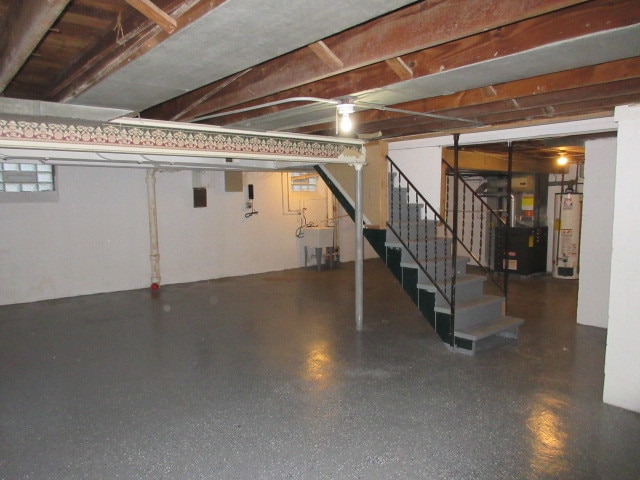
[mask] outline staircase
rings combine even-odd
[[[471,206],[464,201],[463,212],[472,213],[468,220],[465,213],[460,220],[455,213],[459,203],[451,200],[448,186],[446,195],[447,213],[445,219],[427,201],[391,160],[387,158],[389,162],[388,222],[385,229],[364,227],[364,235],[445,344],[453,351],[471,355],[475,354],[481,342],[495,336],[517,338],[518,328],[525,322],[521,319],[505,315],[506,281],[504,274],[490,269],[483,261],[483,257],[493,258],[493,231],[503,226],[502,220],[479,198],[472,197]],[[348,213],[354,218],[353,207],[322,168],[318,167],[318,171]],[[458,188],[462,188],[462,197],[467,199],[463,180],[462,187],[456,187],[454,198],[460,198]],[[498,294],[484,294],[487,282]],[[463,227],[452,228],[452,223]],[[460,249],[465,255],[458,255]],[[455,208],[448,208],[451,203]]]

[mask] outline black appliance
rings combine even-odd
[[[513,227],[507,228],[501,227],[495,229],[494,270],[500,272],[507,268],[509,272],[524,275],[546,272],[548,232],[548,227]],[[507,245],[508,251],[504,252]],[[508,236],[508,245],[506,241]]]

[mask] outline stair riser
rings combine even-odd
[[[446,264],[446,270],[445,267],[445,261],[443,260],[436,262],[431,262],[427,265],[426,272],[435,280],[439,282],[445,280],[445,270],[446,272],[447,278],[451,278],[453,274],[452,264],[450,258]],[[462,258],[458,258],[456,275],[466,275],[467,259]],[[418,282],[427,285],[431,284],[431,279],[424,274],[420,269],[419,274]]]
[[[417,283],[418,272],[417,268],[402,267],[402,276],[401,281],[403,288],[411,298],[414,303],[418,306],[418,292]]]
[[[404,222],[415,222],[424,218],[424,210],[423,205],[411,204],[407,207],[406,205],[399,209],[397,205],[393,209],[389,208],[389,219],[392,224]]]
[[[388,199],[390,204],[392,203],[396,204],[407,203],[412,200],[408,188],[404,187],[389,187],[389,195]],[[412,199],[415,200],[415,193]]]
[[[410,252],[419,260],[423,262],[425,261],[429,261],[447,256],[451,254],[451,247],[450,242],[440,239],[430,239],[417,245],[409,245]],[[407,250],[407,255],[410,255]]]
[[[401,282],[400,263],[404,263],[407,268],[414,268],[418,270],[418,283],[429,285],[431,281],[417,265],[407,252],[402,253],[403,248],[386,247],[386,264],[392,271],[398,280]],[[442,259],[435,262],[427,262],[426,271],[437,281],[444,281],[444,275],[446,270],[447,277],[451,278],[453,274],[452,263],[450,258],[446,260]],[[458,257],[457,262],[457,275],[466,275],[466,269],[468,261],[467,257]]]
[[[433,328],[435,329],[435,318],[436,314],[434,310],[435,302],[435,294],[422,289],[419,289],[417,293],[418,297],[418,306],[420,311],[425,317]]]
[[[386,254],[384,259],[387,266],[399,282],[402,282],[402,269],[400,265],[401,261],[401,249],[397,248],[390,248],[386,247]]]
[[[423,241],[426,239],[433,239],[437,237],[440,232],[435,229],[433,225],[435,223],[431,220],[428,220],[425,227],[425,221],[422,220],[416,223],[398,222],[391,223],[392,228],[406,241],[407,239],[411,241]],[[393,242],[398,240],[398,238],[391,229],[387,229],[387,241]]]
[[[450,315],[439,312],[435,312],[435,326],[434,328],[442,340],[444,342],[448,344],[450,341]]]
[[[450,242],[446,241],[443,239],[428,239],[416,245],[415,242],[410,242],[409,248],[402,247],[402,260],[406,262],[412,261],[414,255],[419,261],[431,260],[444,257],[450,253]]]
[[[481,323],[487,321],[492,320],[503,315],[502,306],[504,299],[501,300],[469,308],[462,309],[456,312],[455,319],[455,324],[456,328],[463,328]]]
[[[458,283],[456,286],[456,302],[464,302],[477,297],[483,294],[484,282],[482,281],[474,281],[472,282],[468,282]],[[448,305],[441,294],[437,291],[436,296],[436,306],[442,307]],[[450,295],[451,288],[449,283],[446,290],[447,295]]]

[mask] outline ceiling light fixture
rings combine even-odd
[[[568,158],[563,154],[561,154],[559,158],[557,160],[557,164],[563,166],[567,164],[568,162]]]
[[[349,115],[355,112],[355,105],[350,102],[347,103],[342,103],[337,105],[337,113],[340,117],[339,126],[339,131],[346,133],[352,131],[353,123]]]

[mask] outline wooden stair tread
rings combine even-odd
[[[524,324],[524,320],[520,318],[508,316],[502,316],[496,319],[476,324],[457,330],[455,330],[454,335],[459,338],[475,341],[518,327]]]

